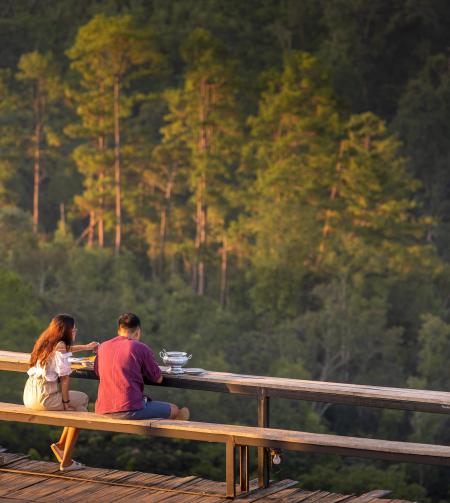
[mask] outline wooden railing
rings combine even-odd
[[[270,427],[270,398],[275,397],[359,406],[386,408],[444,414],[450,414],[450,392],[395,388],[327,382],[267,377],[209,371],[197,376],[184,374],[178,375],[165,375],[162,386],[236,394],[256,397],[258,401],[257,426],[265,428]],[[0,370],[24,372],[28,369],[29,354],[0,351]],[[260,487],[267,487],[269,483],[270,453],[267,447],[258,447],[258,478]],[[73,363],[73,377],[89,379],[98,379],[94,372]],[[450,449],[443,446],[434,446],[441,449],[440,455],[446,465],[450,463],[450,456],[441,456],[444,451],[450,453]]]

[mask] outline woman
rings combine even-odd
[[[48,327],[40,336],[34,346],[30,359],[28,373],[29,377],[25,386],[23,399],[26,407],[37,410],[65,410],[86,411],[89,399],[84,392],[68,390],[71,370],[69,359],[73,352],[96,349],[98,343],[94,342],[84,345],[74,345],[77,331],[74,318],[66,314],[59,314],[52,319]],[[73,460],[71,456],[79,432],[77,428],[65,427],[59,441],[50,447],[60,463],[60,471],[68,471],[81,469],[85,466]]]

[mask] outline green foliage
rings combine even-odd
[[[448,1],[370,2],[359,0],[246,0],[123,1],[69,0],[36,2],[4,0],[0,12],[0,349],[29,351],[40,331],[57,311],[74,313],[82,340],[104,340],[116,334],[115,318],[123,311],[136,311],[143,321],[144,339],[155,351],[181,349],[194,353],[192,365],[209,369],[304,379],[317,379],[448,390],[450,273],[448,267],[450,87],[447,56],[441,52],[450,45]],[[448,473],[435,467],[390,466],[289,453],[274,476],[297,478],[307,487],[352,492],[383,488],[395,490],[394,497],[436,502],[449,500]],[[272,425],[286,428],[449,444],[447,416],[410,414],[280,400],[272,400]],[[223,478],[222,446],[132,438],[93,432],[81,434],[76,455],[91,465]],[[254,425],[255,410],[246,397],[153,388],[152,396],[190,406],[194,419]],[[56,438],[56,429],[0,425],[0,436],[9,448],[47,459],[49,438]],[[40,153],[40,229],[34,234],[31,218],[35,149]],[[120,163],[123,236],[121,256],[115,256],[111,247],[116,219],[118,159]],[[21,401],[24,375],[0,375],[3,400]],[[95,399],[97,383],[81,381],[72,383]]]

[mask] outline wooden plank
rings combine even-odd
[[[61,500],[66,500],[66,491],[71,487],[71,481],[60,480],[56,479],[43,479],[38,483],[23,487],[19,490],[16,490],[11,494],[15,497],[24,499],[25,501],[33,499],[35,501],[43,501],[45,502],[49,500],[49,496],[59,492]]]
[[[300,503],[307,500],[310,497],[323,492],[318,490],[316,491],[307,491],[299,489],[287,489],[280,492],[280,497],[285,497],[286,501],[297,503]],[[275,497],[270,496],[267,498],[271,501],[278,501],[277,496],[279,495],[275,495]]]
[[[84,481],[81,478],[79,482],[71,480],[68,486],[64,491],[63,495],[58,491],[47,495],[47,499],[48,503],[58,503],[62,501],[77,501],[79,497],[83,501],[96,501],[90,498],[96,491],[101,490],[105,487],[109,487],[104,484],[97,482]],[[67,475],[73,476],[71,475],[75,472],[67,472]],[[78,475],[74,475],[74,477],[78,477]]]
[[[274,447],[305,452],[376,458],[392,460],[434,464],[450,465],[450,446],[445,446],[352,437],[274,429],[187,421],[159,420],[136,421],[115,419],[86,412],[64,411],[38,411],[27,409],[21,405],[0,403],[0,419],[58,426],[72,426],[84,429],[93,429],[171,438],[185,438],[204,441],[223,442],[232,437],[236,445]]]
[[[119,470],[108,470],[96,477],[99,483],[91,482],[83,482],[83,476],[86,470],[82,470],[69,475],[80,479],[78,486],[69,490],[69,496],[75,500],[73,501],[84,501],[87,499],[91,500],[97,499],[101,496],[103,499],[105,487],[112,487],[116,488],[116,494],[123,494],[128,497],[132,493],[127,489],[132,489],[133,492],[138,490],[134,488],[121,487],[117,485],[108,486],[107,483],[119,483],[128,484],[130,477],[134,476],[133,472],[127,472]],[[146,474],[148,479],[164,478],[164,476],[158,476],[150,474]],[[152,490],[147,490],[147,496],[150,494],[154,494]],[[123,492],[124,488],[128,490],[124,494]],[[74,485],[78,483],[73,480]]]
[[[59,487],[64,487],[64,493],[65,499],[68,497],[76,499],[81,498],[90,497],[98,492],[103,490],[107,485],[99,483],[96,484],[89,481],[83,482],[83,477],[89,469],[77,472],[72,472],[65,474],[61,472],[61,478],[43,479],[45,482],[44,486],[40,486],[37,499],[43,498],[46,499],[48,494],[53,494],[53,491],[47,491],[46,486],[55,484]],[[103,482],[117,482],[121,483],[135,474],[129,472],[114,470],[107,470],[102,476]],[[147,481],[151,477],[153,483],[156,479],[167,482],[170,479],[177,479],[173,476],[152,476],[148,474],[141,474],[146,476]],[[49,463],[41,462],[35,462],[36,466],[28,466],[28,468],[37,468],[38,471],[44,471],[49,472],[48,467]],[[78,486],[76,481],[67,481],[63,477],[68,476],[80,479]],[[117,486],[108,486],[117,488],[118,492],[129,488]],[[27,499],[30,495],[25,493],[20,495]],[[147,490],[147,495],[157,489]],[[58,469],[58,465],[51,463],[53,465]],[[102,498],[105,494],[101,492]],[[163,494],[168,494],[165,490]],[[38,480],[35,476],[34,481]],[[126,494],[130,493],[127,489]]]
[[[28,471],[39,474],[54,473],[59,473],[59,464],[50,462],[43,461],[39,461],[28,459],[20,459],[12,463],[5,467],[0,467],[0,471],[4,469],[5,470],[23,470]]]
[[[130,500],[132,494],[136,493],[136,489],[133,488],[103,485],[102,487],[94,489],[87,494],[80,493],[70,497],[70,502],[73,503],[79,502],[86,503],[86,501],[107,502],[109,503],[111,500],[119,495],[123,498],[129,498]],[[147,498],[150,502],[154,494],[152,491],[148,490]]]
[[[20,501],[24,501],[11,497],[1,497],[1,503],[17,503]],[[34,500],[30,500],[26,503],[31,503],[29,502]]]
[[[206,481],[198,477],[184,477],[177,480],[170,481],[173,487],[167,487],[172,488],[182,491],[203,492]],[[176,493],[164,491],[157,494],[153,493],[152,500],[156,502],[165,501],[172,501],[175,496],[180,496],[186,498],[190,496],[182,493]],[[145,480],[140,482],[145,484]],[[224,495],[224,488],[223,493]]]
[[[374,490],[363,494],[351,500],[354,503],[369,503],[373,501],[388,495],[392,493],[392,491],[388,490]]]
[[[9,465],[11,465],[18,462],[19,461],[29,459],[29,455],[18,454],[8,453],[3,453],[0,457],[0,467],[5,467]]]
[[[178,478],[174,476],[168,476],[128,472],[116,470],[108,470],[101,480],[97,483],[89,481],[83,482],[82,476],[85,470],[79,472],[64,474],[60,474],[61,478],[44,479],[45,483],[36,494],[37,501],[41,499],[46,500],[48,494],[53,501],[53,492],[58,493],[57,488],[64,489],[64,500],[68,498],[72,501],[82,501],[87,498],[101,501],[104,498],[111,499],[111,494],[118,498],[122,493],[124,489],[127,489],[124,494],[128,497],[135,496],[142,493],[141,489],[117,485],[106,485],[109,483],[125,483],[127,484],[138,483],[143,486],[145,482],[149,483],[150,488],[146,490],[148,499],[150,493],[153,501],[165,500],[172,497],[178,498],[181,494],[184,497],[197,499],[203,495],[183,495],[182,491],[179,493],[163,490],[171,487],[180,490],[180,486],[199,481],[196,477],[190,477]],[[41,470],[48,470],[49,463],[41,462],[33,462],[38,464],[42,464]],[[217,487],[217,483],[200,479],[204,484]],[[73,480],[68,481],[63,478],[65,476],[80,479],[79,483]],[[118,491],[111,493],[105,487],[115,487]],[[31,497],[27,491],[20,495],[26,498]],[[47,486],[53,485],[57,486],[55,490],[47,489]],[[219,493],[217,498],[222,498]],[[101,481],[107,484],[100,484]],[[57,467],[58,465],[51,463]],[[139,482],[135,479],[139,478]]]
[[[0,494],[1,496],[16,497],[18,493],[31,487],[34,489],[40,484],[46,480],[44,476],[40,477],[34,476],[18,475],[12,477],[4,478],[3,475],[0,479],[2,482],[0,490]]]
[[[330,493],[326,491],[318,491],[314,494],[309,496],[304,499],[301,500],[302,502],[307,503],[317,503],[322,501],[322,500],[330,495]]]
[[[349,498],[349,495],[344,495],[332,493],[331,493],[318,500],[317,499],[318,503],[343,503],[348,502]]]
[[[247,495],[243,495],[237,498],[240,501],[248,503],[262,500],[267,497],[271,495],[277,494],[281,491],[291,487],[299,483],[290,479],[286,479],[278,482],[271,483],[270,487],[260,489],[258,488],[252,491]]]
[[[225,484],[193,477],[160,476],[138,472],[129,472],[118,470],[103,470],[93,469],[107,483],[119,483],[123,481],[129,484],[135,483],[140,485],[149,484],[153,486],[156,477],[165,488],[184,489],[201,494],[189,494],[163,491],[161,487],[153,490],[104,484],[97,482],[83,481],[82,477],[89,468],[84,471],[61,474],[81,479],[79,483],[61,478],[46,478],[46,473],[52,474],[52,469],[59,466],[55,463],[29,460],[19,460],[16,465],[35,470],[36,475],[32,476],[23,474],[0,472],[0,499],[13,498],[17,501],[39,501],[52,503],[63,499],[68,502],[104,501],[109,503],[123,501],[145,501],[175,503],[218,503],[227,501],[223,496]],[[324,491],[309,492],[292,488],[296,481],[284,480],[267,489],[259,490],[253,494],[238,498],[242,501],[283,501],[295,503],[364,503],[368,502],[411,503],[403,500],[387,500],[378,498],[385,496],[389,492],[380,490],[365,493],[358,497],[335,494]],[[218,489],[222,492],[211,498],[212,492]],[[200,493],[207,492],[208,496]],[[251,481],[254,488],[255,481]]]
[[[219,372],[208,372],[203,375],[195,376],[187,375],[165,376],[162,385],[171,387],[204,390],[258,396],[264,389],[266,396],[278,396],[287,398],[353,405],[399,409],[450,414],[450,392],[373,386],[353,384],[303,380],[238,374]],[[28,369],[29,354],[4,351],[0,351],[0,370],[6,370],[24,372]],[[93,370],[81,369],[79,365],[73,364],[73,377],[98,379]],[[151,386],[155,383],[146,382]]]
[[[107,503],[114,503],[123,502],[127,503],[131,502],[136,503],[140,501],[147,502],[145,503],[153,502],[153,497],[155,493],[149,491],[145,489],[132,489],[125,494],[122,491],[109,495]],[[79,500],[85,503],[91,500],[90,499]]]
[[[195,486],[204,481],[205,480],[194,476],[184,477],[166,476],[162,476],[161,480],[156,481],[152,480],[149,480],[143,476],[147,474],[143,474],[139,477],[131,477],[128,479],[128,483],[133,484],[149,485],[164,489],[172,489],[182,491],[196,491]],[[216,489],[217,483],[211,481],[207,481],[214,485],[214,489]],[[173,494],[170,492],[164,492],[168,495]],[[220,491],[216,491],[220,494]]]
[[[0,496],[2,497],[8,495],[10,496],[15,490],[40,482],[34,477],[30,476],[26,477],[15,474],[10,474],[0,473]]]
[[[293,487],[282,490],[274,495],[267,496],[266,499],[268,501],[279,501],[280,499],[284,501],[295,502],[299,500],[307,497],[313,493],[313,491],[307,491],[297,488],[291,488]]]

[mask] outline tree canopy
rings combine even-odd
[[[0,317],[0,349],[30,351],[40,331],[57,312],[74,313],[82,339],[104,340],[116,334],[115,320],[122,311],[134,311],[143,319],[144,339],[157,352],[163,347],[193,352],[195,365],[209,369],[298,378],[448,390],[450,345],[449,190],[449,87],[450,5],[444,0],[391,1],[335,0],[41,0],[3,1],[0,7]],[[438,503],[449,500],[450,475],[439,468],[358,462],[326,457],[310,459],[292,453],[275,476],[300,479],[303,486],[345,492],[380,488],[393,489],[395,497]],[[449,439],[449,420],[443,417],[279,401],[273,411],[273,426],[445,444]],[[152,455],[143,443],[93,432],[79,441],[80,455],[87,463],[218,477],[223,461],[215,447],[189,444],[184,458],[162,440],[152,441]],[[194,417],[204,420],[251,423],[255,412],[241,398],[157,390],[161,397],[189,402]],[[20,400],[23,384],[21,376],[0,376],[4,399]],[[2,442],[22,452],[31,448],[17,429],[1,424]],[[33,456],[48,457],[45,438],[34,438]],[[79,383],[95,399],[94,383]]]

